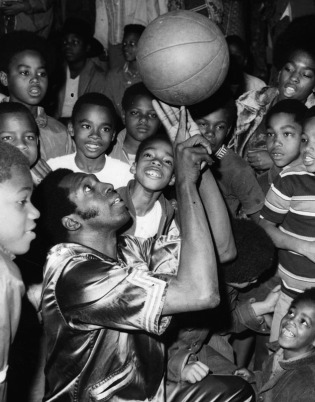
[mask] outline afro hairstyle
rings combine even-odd
[[[41,236],[45,238],[47,248],[52,247],[53,245],[67,241],[67,231],[62,222],[62,218],[74,212],[77,207],[69,198],[69,190],[65,189],[60,186],[61,181],[68,175],[74,173],[69,169],[57,169],[57,170],[50,172],[43,180],[35,190],[33,198],[33,203],[40,212],[40,217],[38,221],[38,230]]]
[[[12,167],[16,167],[24,171],[29,171],[29,161],[21,151],[16,147],[12,145],[5,142],[0,142],[0,184],[12,178]]]
[[[250,220],[244,219],[232,219],[231,222],[237,253],[237,257],[232,261],[221,265],[219,269],[219,274],[222,274],[223,280],[227,283],[242,283],[249,282],[258,278],[268,271],[275,267],[276,257],[276,249],[272,241],[263,229],[256,223]]]

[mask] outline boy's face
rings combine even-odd
[[[9,113],[1,116],[0,121],[0,140],[11,144],[19,149],[27,158],[31,166],[35,164],[38,156],[38,144],[37,129],[36,124],[33,120],[33,123],[28,116],[22,113]]]
[[[315,62],[311,56],[304,51],[299,50],[293,53],[291,57],[281,70],[279,76],[279,100],[286,99],[296,99],[305,102],[315,86]]]
[[[271,117],[267,126],[267,132],[266,143],[268,152],[277,167],[284,167],[299,157],[300,151],[301,140],[302,126],[294,120],[294,116],[287,113],[278,113]]]
[[[122,48],[124,57],[126,61],[130,62],[136,60],[137,46],[139,39],[140,38],[138,34],[134,33],[130,33],[123,37]]]
[[[32,178],[30,172],[24,170],[20,167],[13,166],[11,170],[12,178],[0,183],[0,219],[1,223],[0,230],[0,244],[16,255],[23,254],[29,250],[30,242],[36,237],[33,231],[36,225],[35,221],[39,216],[39,212],[32,204],[30,200],[33,188]]]
[[[313,349],[313,344],[315,340],[315,305],[309,302],[300,302],[296,304],[293,302],[287,313],[283,318],[280,325],[279,342],[280,346],[285,350],[285,359],[296,357]]]
[[[105,152],[109,147],[113,139],[115,133],[113,116],[108,108],[102,106],[90,104],[83,104],[77,114],[73,126],[70,122],[69,127],[70,134],[74,136],[75,143],[76,145],[78,158],[85,159],[85,158],[94,159],[104,155]]]
[[[133,164],[131,171],[135,176],[136,180],[146,189],[153,191],[161,191],[169,185],[174,184],[174,159],[172,146],[168,142],[161,140],[154,140],[148,144],[146,148],[143,150],[139,156],[138,161]]]
[[[149,97],[141,95],[136,96],[130,107],[125,111],[123,111],[123,117],[126,128],[127,135],[131,137],[135,141],[139,143],[150,137],[156,133],[160,125],[160,121],[152,105],[152,99]]]
[[[303,130],[301,138],[301,143],[300,152],[303,160],[303,164],[304,164],[308,172],[315,173],[315,117],[307,119],[303,125]]]
[[[39,104],[43,99],[46,93],[48,85],[48,79],[44,60],[38,52],[31,50],[25,50],[15,55],[10,63],[7,74],[2,73],[1,83],[8,87],[11,102],[19,102],[27,106],[34,106]]]
[[[196,124],[197,123],[200,129],[201,133],[205,138],[209,140],[213,152],[215,152],[220,148],[224,141],[224,140],[228,133],[230,128],[228,112],[224,109],[219,109],[207,115],[202,117],[203,118],[196,119]]]
[[[87,52],[89,47],[87,45],[79,36],[75,34],[70,33],[64,36],[62,50],[65,57],[66,61],[71,63],[84,60],[87,58]]]

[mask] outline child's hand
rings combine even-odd
[[[256,302],[252,303],[252,308],[254,309],[256,316],[261,316],[270,313],[272,313],[274,310],[280,294],[281,285],[278,285],[274,288],[273,288],[264,300],[260,302]]]
[[[51,170],[50,166],[48,165],[44,159],[40,158],[37,162],[36,164],[31,170],[33,181],[35,177],[35,182],[38,184],[44,179]]]
[[[190,383],[195,383],[200,381],[205,377],[207,376],[210,370],[208,366],[199,361],[195,362],[189,363],[183,368],[181,375],[181,379],[182,381],[186,381]]]
[[[235,370],[233,374],[237,376],[239,376],[243,377],[246,381],[251,382],[253,382],[255,377],[254,378],[254,373],[245,368],[241,368],[236,370]]]
[[[252,168],[259,171],[266,170],[270,169],[273,164],[273,162],[267,150],[259,149],[257,150],[252,150],[248,151],[247,156],[248,163],[249,163]]]

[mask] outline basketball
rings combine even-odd
[[[165,14],[155,19],[147,26],[138,43],[137,62],[140,75],[145,85],[158,99],[173,105],[190,105],[200,102],[213,94],[220,86],[226,77],[229,61],[228,47],[223,34],[215,24],[203,15],[190,11],[173,11]]]

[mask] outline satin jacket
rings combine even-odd
[[[117,261],[85,246],[70,243],[57,245],[51,249],[45,266],[42,301],[43,322],[47,338],[47,362],[45,370],[48,385],[44,401],[113,401],[117,402],[129,400],[136,401],[151,399],[155,396],[155,401],[162,401],[163,397],[160,386],[164,372],[164,350],[156,336],[163,333],[170,321],[170,317],[161,317],[166,291],[170,277],[164,274],[153,273],[155,266],[167,267],[162,272],[177,272],[178,239],[167,241],[141,240],[131,236],[124,236],[120,244],[120,257]]]

